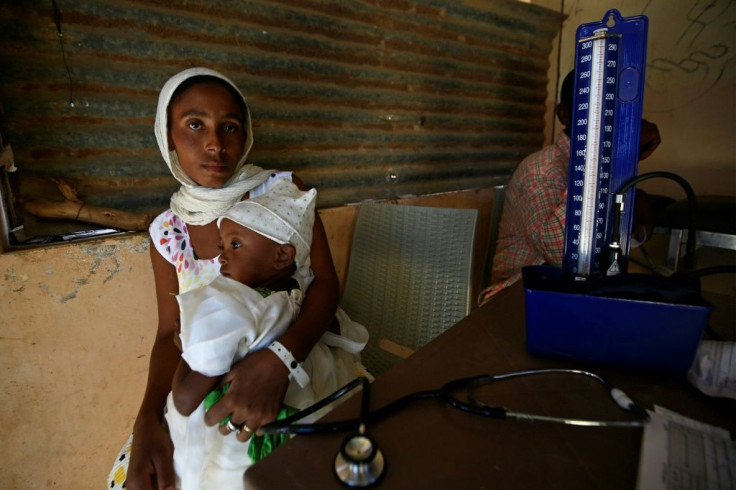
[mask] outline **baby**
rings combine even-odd
[[[248,446],[263,443],[256,436],[243,443],[237,440],[236,432],[251,431],[246,421],[223,421],[232,433],[224,436],[204,423],[205,397],[219,386],[221,377],[230,370],[231,365],[252,352],[265,347],[281,358],[285,349],[277,342],[297,316],[307,285],[300,282],[301,274],[295,274],[300,267],[308,267],[315,206],[316,190],[301,191],[290,180],[280,179],[262,196],[237,203],[217,221],[221,239],[220,274],[208,285],[176,296],[180,306],[182,359],[174,376],[172,390],[168,397],[166,419],[174,446],[174,465],[177,476],[177,486],[181,488],[242,488],[243,473],[250,464]],[[369,337],[364,327],[351,321],[339,310],[341,335],[327,332],[305,361],[290,368],[290,382],[284,402],[286,408],[303,409],[360,375],[359,353]]]

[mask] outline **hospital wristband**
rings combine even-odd
[[[290,377],[297,381],[300,387],[305,388],[310,381],[310,378],[299,362],[294,358],[291,352],[287,349],[278,341],[273,341],[268,347],[268,349],[275,353],[290,371]]]

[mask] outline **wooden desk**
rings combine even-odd
[[[374,438],[387,463],[385,475],[378,488],[390,489],[527,488],[563,489],[580,488],[635,488],[642,432],[642,428],[586,428],[539,422],[534,423],[484,418],[463,413],[437,400],[424,400],[416,403],[368,428],[367,433]],[[512,371],[548,367],[588,368],[602,375],[644,407],[650,409],[657,404],[702,421],[725,427],[733,433],[736,427],[735,406],[730,400],[712,400],[688,385],[684,379],[646,375],[533,357],[526,352],[523,289],[517,285],[507,290],[378,379],[372,384],[372,408],[380,407],[411,392],[438,388],[448,380],[485,373],[499,374]],[[616,407],[598,383],[579,376],[563,378],[556,376],[527,377],[498,384],[487,392],[488,402],[519,411],[587,418],[626,419],[628,415]],[[298,436],[246,472],[247,489],[345,489],[332,472],[335,456],[346,434]],[[354,397],[328,415],[325,420],[352,418],[358,415],[358,397]]]

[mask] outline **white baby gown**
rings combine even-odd
[[[181,328],[182,356],[191,369],[208,376],[218,376],[228,372],[232,364],[240,360],[249,353],[267,346],[282,335],[297,317],[302,294],[300,289],[275,292],[264,298],[259,292],[234,280],[219,275],[209,285],[188,291],[177,296],[181,312]],[[177,412],[170,392],[165,416],[174,446],[174,465],[177,477],[177,489],[243,489],[243,473],[250,464],[248,444],[237,441],[235,432],[223,437],[215,426],[209,427],[204,422],[204,406],[202,402],[189,417]],[[337,310],[342,334],[326,332],[302,364],[311,381],[303,388],[291,378],[284,401],[286,405],[299,409],[306,408],[345,385],[364,371],[359,356],[368,339],[368,333],[364,326],[351,321],[342,310]]]

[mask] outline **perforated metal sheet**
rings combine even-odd
[[[471,302],[470,289],[474,237],[477,214],[475,210],[381,204],[367,204],[362,206],[356,223],[345,289],[341,305],[352,319],[365,325],[370,333],[370,340],[363,354],[363,362],[375,376],[382,374],[398,361],[397,357],[382,350],[377,345],[379,340],[384,338],[413,349],[418,349],[468,314]]]

